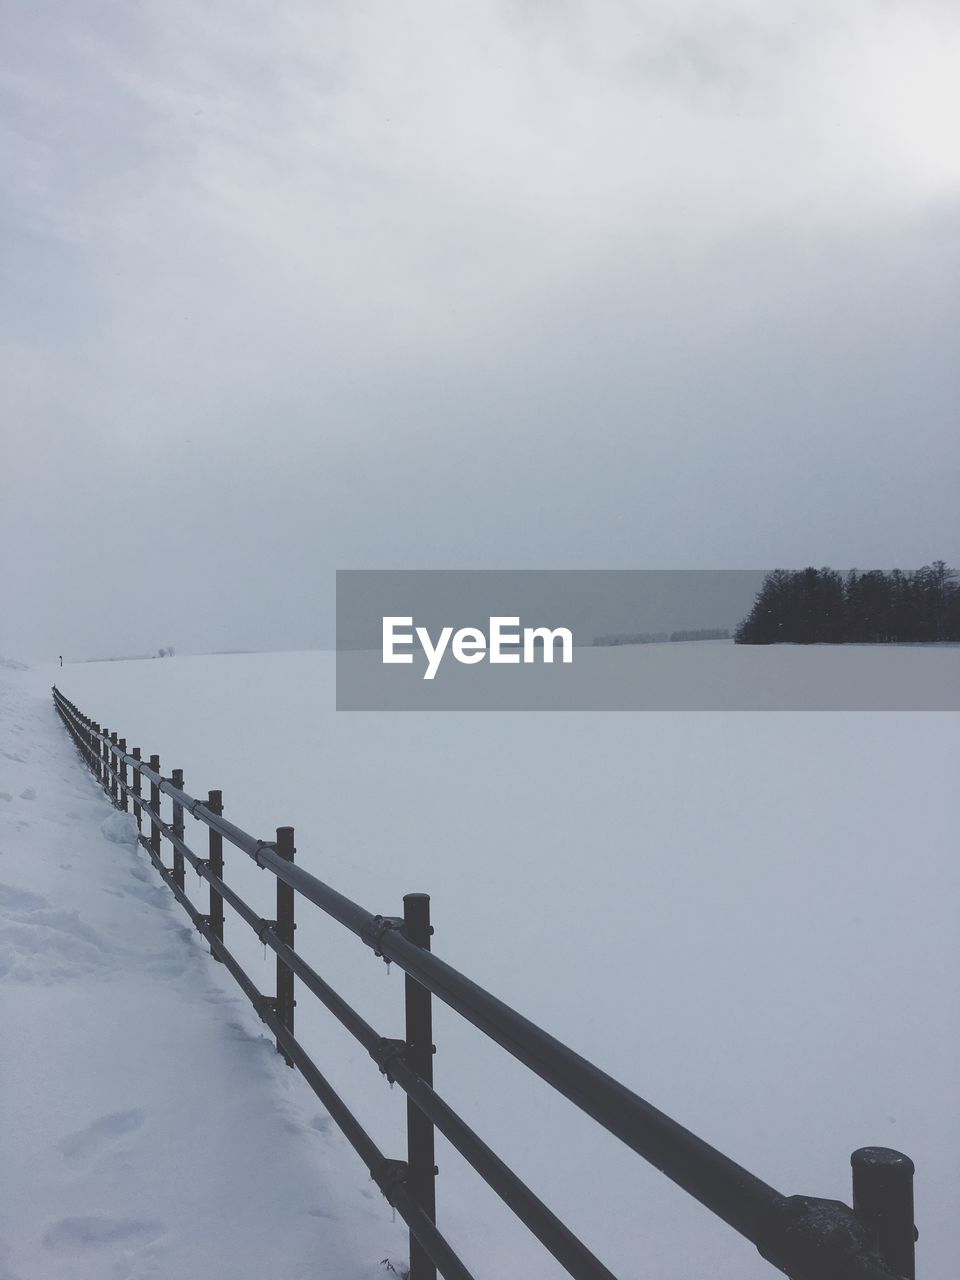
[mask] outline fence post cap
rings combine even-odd
[[[899,1169],[911,1173],[915,1173],[915,1165],[909,1156],[896,1150],[878,1146],[876,1147],[866,1147],[855,1150],[850,1157],[851,1166],[855,1169],[874,1168]]]

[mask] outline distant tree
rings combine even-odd
[[[657,632],[655,633],[619,633],[596,636],[592,642],[594,646],[616,646],[667,642],[668,636],[666,632]]]
[[[893,617],[893,594],[891,581],[883,572],[874,570],[864,573],[860,579],[858,592],[854,601],[850,603],[851,625],[849,639],[869,643],[881,643],[890,641],[897,633]]]
[[[167,650],[161,646],[158,651],[158,655],[161,659],[167,655]]]
[[[761,644],[775,643],[787,639],[786,631],[791,627],[791,574],[784,570],[776,570],[766,576],[749,614],[737,627],[734,636],[736,643]]]
[[[846,620],[845,616],[846,606],[842,574],[827,567],[823,567],[819,571],[816,588],[816,601],[817,625],[815,632],[817,642],[840,643],[845,639]]]
[[[674,631],[670,636],[670,641],[698,641],[730,639],[730,630],[719,628],[700,628],[702,629],[682,630]]]
[[[943,560],[936,560],[930,567],[930,573],[928,590],[930,599],[934,639],[939,641],[947,638],[948,626],[948,613],[951,597],[956,594],[958,573],[947,566]]]

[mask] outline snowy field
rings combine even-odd
[[[80,709],[183,773],[191,794],[222,788],[227,818],[267,839],[278,825],[295,825],[299,863],[373,911],[399,915],[403,892],[432,893],[436,952],[780,1190],[849,1200],[849,1152],[864,1144],[904,1149],[917,1163],[918,1274],[945,1277],[957,1247],[958,1143],[960,896],[955,797],[960,716],[945,713],[335,714],[332,655],[315,652],[185,658],[3,672],[2,845],[6,1026],[20,1026],[2,1095],[24,1098],[5,1206],[9,1278],[178,1276],[200,1270],[197,1236],[232,1278],[384,1275],[379,1259],[404,1255],[403,1235],[343,1139],[326,1129],[306,1087],[284,1068],[198,942],[181,939],[186,922],[82,773],[48,702],[54,679]],[[436,1087],[620,1277],[759,1279],[776,1275],[754,1249],[467,1025],[435,1005]],[[438,1221],[480,1280],[550,1280],[564,1273],[439,1138]],[[298,1035],[388,1155],[403,1156],[404,1099],[311,996],[298,991]],[[403,980],[342,929],[301,903],[297,947],[385,1035],[401,1034]],[[146,1063],[109,1060],[86,1032],[87,1006],[107,1002],[118,1021],[152,1015],[156,1042]],[[50,960],[28,920],[51,905],[113,948],[102,963]],[[140,1222],[143,1237],[109,1246],[112,1267],[70,1268],[91,1221]],[[272,879],[228,846],[226,879],[268,916]],[[274,961],[228,911],[227,941],[269,991]],[[172,1127],[153,1137],[156,1166],[137,1165],[136,1144],[150,1135],[150,1115]],[[289,1262],[268,1268],[274,1226],[293,1240]],[[678,646],[696,683],[702,646]],[[251,1163],[254,1146],[280,1171],[262,1173]],[[181,1146],[184,1125],[198,1127],[195,1147]],[[188,889],[205,905],[206,891],[188,871]]]
[[[754,711],[960,711],[960,645],[954,642],[925,645],[785,645],[743,646],[722,640],[573,648],[570,664],[554,663],[505,666],[484,661],[479,665],[461,665],[445,652],[427,680],[427,657],[420,644],[399,649],[412,657],[411,665],[383,664],[381,648],[340,652],[336,705],[347,710],[439,710]]]

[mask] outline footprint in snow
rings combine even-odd
[[[55,1223],[43,1236],[43,1244],[49,1251],[61,1254],[69,1254],[81,1251],[100,1251],[115,1246],[127,1248],[147,1245],[161,1238],[166,1233],[163,1224],[155,1221],[135,1219],[98,1217],[66,1217]]]
[[[140,1107],[103,1115],[84,1128],[63,1138],[57,1145],[67,1160],[73,1163],[86,1161],[109,1149],[113,1148],[124,1138],[139,1131],[144,1124],[145,1114]]]
[[[31,800],[35,800],[37,797],[37,792],[35,788],[31,787],[26,787],[20,794],[20,799]]]
[[[48,900],[44,897],[31,891],[0,883],[0,911],[36,911],[49,906]]]
[[[308,1210],[308,1215],[315,1218],[326,1220],[337,1221],[337,1214],[328,1208],[318,1206]]]
[[[3,912],[0,898],[0,946],[3,950],[6,976],[20,982],[47,986],[107,972],[111,962],[110,944],[81,920],[77,912],[14,902]]]
[[[109,815],[101,825],[101,832],[111,842],[124,845],[137,845],[137,830],[135,820],[131,813],[118,812]]]
[[[13,798],[11,793],[4,791],[0,791],[0,801],[11,802]]]

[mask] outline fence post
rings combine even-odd
[[[182,891],[185,887],[185,869],[183,853],[174,846],[173,861],[173,877],[176,884]],[[172,800],[172,829],[182,842],[185,833],[183,812],[183,806]],[[174,787],[183,790],[184,779],[182,769],[173,769],[171,775],[171,781]]]
[[[885,1262],[902,1280],[915,1280],[915,1243],[917,1236],[914,1220],[913,1185],[914,1165],[910,1158],[895,1150],[879,1147],[867,1147],[856,1150],[851,1156],[853,1184],[853,1209],[860,1221],[875,1234],[878,1251]]]
[[[118,763],[115,752],[118,742],[118,736],[116,732],[111,732],[110,736],[109,759],[111,770],[116,770]],[[115,771],[110,773],[110,797],[113,804],[117,807],[119,788]]]
[[[109,775],[107,764],[108,754],[107,739],[110,731],[105,727],[100,731],[103,736],[103,740],[100,744],[101,771],[100,776],[101,783],[105,791],[108,791]]]
[[[138,826],[138,833],[142,833],[142,810],[140,802],[142,794],[142,777],[138,763],[133,767],[133,790],[134,794],[133,811]],[[132,754],[137,763],[141,761],[141,747],[133,747]]]
[[[407,1105],[408,1185],[414,1200],[433,1223],[436,1219],[436,1205],[434,1125],[408,1097]],[[405,1014],[406,1062],[429,1086],[433,1084],[432,998],[430,992],[409,975],[405,975]],[[404,933],[408,940],[425,950],[430,950],[430,938],[433,931],[430,922],[430,899],[428,894],[416,893],[404,895]],[[436,1267],[411,1232],[409,1280],[436,1280]]]
[[[150,848],[158,864],[160,863],[161,836],[158,822],[155,818],[151,818],[151,825]],[[160,812],[160,798],[161,794],[159,784],[151,780],[150,795],[150,807],[159,818]],[[160,759],[158,755],[150,755],[149,767],[159,775],[160,769]]]
[[[128,768],[125,760],[120,762],[120,807],[125,812],[129,812],[129,801],[127,789],[128,781]],[[119,749],[125,755],[127,752],[127,744],[125,738],[119,738]]]
[[[224,913],[222,897],[211,884],[209,898],[209,924],[215,936],[222,942],[224,933]],[[223,856],[223,839],[221,834],[209,827],[209,843],[208,852],[210,872],[222,880],[224,871]],[[223,816],[222,792],[218,790],[210,790],[208,794],[207,808],[216,816]],[[220,961],[214,952],[214,958]]]
[[[276,973],[276,996],[278,1017],[285,1028],[293,1035],[294,1029],[294,974],[278,954]],[[277,937],[291,948],[295,945],[294,936],[295,927],[294,916],[294,890],[277,878]],[[294,832],[293,827],[280,827],[276,833],[276,849],[280,857],[292,863],[295,857]],[[294,1066],[293,1061],[284,1053],[285,1060],[290,1067]],[[278,1052],[283,1052],[278,1043]]]

